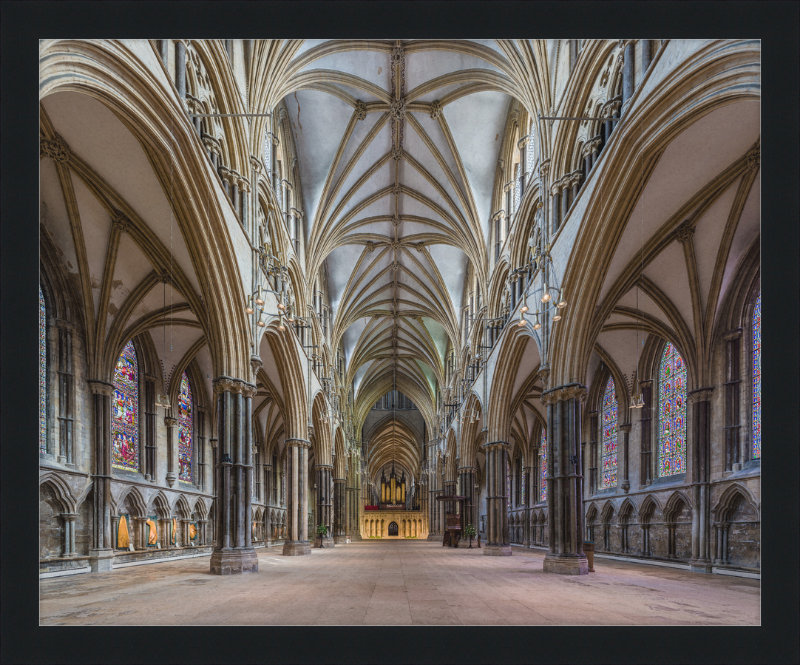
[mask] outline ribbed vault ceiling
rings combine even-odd
[[[333,347],[342,340],[348,362],[348,380],[356,381],[357,401],[367,408],[392,385],[395,368],[397,385],[424,410],[433,403],[437,381],[441,380],[447,339],[457,340],[466,265],[471,260],[480,274],[485,272],[488,225],[498,153],[513,87],[508,62],[493,43],[475,42],[323,41],[304,43],[295,53],[281,88],[297,145],[308,246],[308,272],[318,269],[326,259],[333,316]]]

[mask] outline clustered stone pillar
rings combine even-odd
[[[641,411],[641,424],[640,428],[641,450],[640,487],[645,487],[651,484],[652,480],[652,466],[651,455],[652,433],[652,380],[639,382],[644,405]]]
[[[176,56],[176,88],[180,99],[185,101],[186,95],[186,54],[187,42],[179,39],[176,43],[175,58]]]
[[[333,519],[333,499],[331,489],[331,483],[333,467],[331,465],[319,464],[315,464],[316,494],[316,514],[317,524],[314,525],[313,531],[316,535],[316,529],[319,524],[324,524],[327,528],[327,532],[323,539],[324,547],[331,547],[335,545],[332,537]]]
[[[346,487],[344,478],[333,478],[334,488],[334,494],[333,501],[334,505],[333,534],[333,541],[337,544],[346,542],[346,527],[345,523],[346,515]]]
[[[464,531],[469,524],[475,525],[477,530],[477,523],[475,499],[475,492],[474,488],[477,468],[471,467],[461,467],[458,469],[459,479],[459,487],[458,494],[466,497],[465,504],[465,512],[462,518],[462,538],[465,538]]]
[[[552,185],[551,190],[553,199],[552,210],[552,232],[554,235],[560,226],[561,216],[561,188],[560,181],[558,181]]]
[[[64,522],[63,545],[62,557],[72,557],[76,556],[75,547],[75,524],[78,515],[75,513],[62,513],[61,516]]]
[[[58,399],[59,417],[59,450],[57,459],[59,463],[74,466],[73,451],[74,381],[72,355],[72,325],[62,320],[56,320],[55,325],[58,332],[58,372],[59,386]]]
[[[227,377],[218,377],[213,384],[217,398],[218,444],[216,448],[215,485],[217,496],[215,504],[215,522],[216,540],[211,559],[210,569],[212,574],[232,574],[258,571],[258,559],[252,544],[252,528],[250,522],[252,507],[252,399],[257,387],[244,381]]]
[[[483,549],[483,555],[510,556],[512,552],[508,537],[508,502],[510,498],[506,496],[507,488],[507,459],[510,446],[507,442],[497,441],[483,444],[486,457],[487,498],[487,542]]]
[[[547,465],[547,493],[549,550],[545,556],[543,567],[544,572],[567,574],[588,574],[588,563],[582,548],[583,524],[581,447],[580,442],[582,404],[586,400],[587,389],[579,384],[568,384],[545,391],[542,395],[542,401],[547,406],[548,438]]]
[[[283,554],[290,556],[311,554],[311,548],[307,538],[308,530],[308,496],[307,487],[308,451],[311,445],[308,440],[296,438],[285,439],[288,447],[286,463],[287,467],[286,471],[287,527],[288,532],[283,549]]]
[[[113,384],[92,379],[89,384],[93,394],[94,436],[93,512],[93,523],[92,546],[90,550],[90,565],[92,572],[104,572],[112,570],[113,552],[110,513],[111,492],[110,488],[111,472],[111,399],[114,388]]]
[[[622,443],[621,488],[626,494],[630,490],[629,471],[629,437],[632,426],[630,423],[619,425],[618,429],[622,434]]]
[[[622,99],[623,107],[633,95],[635,82],[635,41],[629,41],[626,45],[624,51],[622,93]]]
[[[145,419],[144,426],[144,466],[145,480],[156,482],[156,428],[155,383],[156,377],[152,375],[145,375],[144,388],[144,413]]]
[[[523,544],[527,547],[533,543],[534,539],[531,526],[532,513],[531,509],[535,502],[533,498],[534,487],[532,477],[532,473],[533,469],[530,465],[530,456],[527,459],[529,465],[523,467],[523,477],[522,481],[525,489],[524,512],[524,527]]]
[[[725,389],[725,471],[736,471],[741,470],[743,457],[740,450],[740,388],[741,384],[740,361],[740,346],[742,334],[742,329],[738,328],[725,333],[725,374],[726,378]]]
[[[692,426],[693,445],[688,448],[692,451],[692,509],[693,513],[692,526],[692,557],[689,562],[690,570],[694,572],[711,572],[710,544],[709,540],[710,526],[710,427],[711,395],[714,388],[702,388],[689,393],[688,400],[692,407]]]
[[[167,467],[166,480],[170,488],[174,486],[177,477],[174,470],[174,429],[177,424],[177,419],[169,416],[164,418],[164,423],[166,427],[167,449]]]

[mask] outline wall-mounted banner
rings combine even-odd
[[[117,542],[116,547],[119,549],[128,549],[130,544],[129,519],[129,514],[120,514],[117,531]]]
[[[148,516],[146,521],[147,543],[147,547],[156,547],[158,540],[158,530],[157,526],[158,518],[154,514],[153,516]]]

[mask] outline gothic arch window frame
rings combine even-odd
[[[196,417],[197,405],[191,379],[188,371],[184,369],[178,386],[176,415],[178,420],[177,435],[178,469],[178,481],[187,485],[194,485],[196,478],[197,448],[197,421]],[[190,404],[189,424],[188,428],[191,439],[190,443],[191,457],[189,464],[189,479],[183,478],[182,465],[182,449],[187,448],[182,442],[182,433],[187,429],[182,408],[182,400],[184,381],[188,389]]]
[[[613,375],[610,371],[604,383],[604,388],[600,397],[598,425],[599,426],[600,462],[601,471],[599,489],[608,489],[618,486],[618,464],[619,402],[616,396],[616,384]],[[613,435],[609,434],[606,424],[607,411],[610,416],[611,405],[606,400],[610,389],[613,395]],[[613,457],[613,482],[607,481],[608,476],[606,466],[606,460]],[[613,440],[613,453],[608,453],[607,443]]]
[[[115,363],[114,375],[112,381],[114,385],[114,394],[112,398],[111,437],[111,467],[113,471],[118,472],[141,473],[143,463],[142,426],[142,403],[143,387],[142,383],[144,374],[141,359],[142,350],[137,348],[137,344],[132,337],[122,347]],[[135,447],[135,456],[136,468],[131,468],[115,463],[114,450],[114,436],[117,419],[114,413],[117,397],[117,370],[120,360],[128,347],[132,348],[135,364],[136,379],[135,377],[136,401],[134,411],[136,420],[135,427],[136,442]]]
[[[760,464],[761,456],[761,360],[761,288],[759,284],[752,294],[746,313],[747,317],[747,324],[748,342],[746,346],[748,354],[748,361],[746,365],[749,373],[749,389],[747,395],[749,428],[750,432],[747,443],[747,462]],[[758,406],[756,409],[756,390],[758,390]],[[758,331],[756,331],[756,316],[758,316]],[[758,436],[756,441],[756,427],[758,427]],[[757,455],[755,454],[756,442],[758,447]],[[758,353],[758,361],[756,364],[756,353]]]
[[[666,339],[657,357],[655,372],[657,379],[657,387],[655,405],[655,415],[653,419],[656,429],[656,438],[655,473],[654,478],[670,477],[686,473],[686,468],[688,456],[688,373],[685,361],[677,345]],[[662,455],[663,445],[663,411],[662,406],[663,402],[664,384],[662,373],[665,357],[671,346],[681,361],[683,385],[682,390],[683,434],[683,448],[682,469],[669,473],[663,473]]]
[[[40,384],[39,407],[39,455],[48,455],[48,429],[49,419],[48,408],[50,403],[48,387],[50,374],[49,361],[52,354],[48,352],[48,334],[49,330],[48,319],[48,299],[44,294],[45,290],[40,281],[39,290],[40,301],[39,306],[39,332],[40,336],[39,361],[39,380]]]

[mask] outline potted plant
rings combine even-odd
[[[472,549],[472,540],[476,535],[476,527],[472,524],[468,524],[465,529],[464,533],[469,539],[469,548]]]
[[[321,548],[325,547],[324,540],[325,536],[327,533],[327,528],[325,524],[319,524],[316,529],[317,535],[315,539],[314,546]]]

